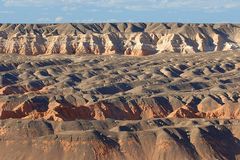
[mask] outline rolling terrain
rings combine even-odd
[[[43,118],[47,120],[61,121],[78,119],[101,120],[108,118],[123,120],[137,120],[141,119],[173,117],[180,118],[232,118],[236,119],[240,118],[239,97],[240,63],[239,52],[234,51],[203,54],[184,55],[173,54],[163,55],[159,54],[151,56],[141,57],[134,57],[114,55],[110,56],[80,56],[72,55],[58,56],[54,55],[48,56],[37,56],[1,55],[0,74],[0,119],[16,118],[29,119],[36,119]]]
[[[91,159],[136,160],[178,159],[189,160],[240,160],[240,37],[240,25],[232,24],[197,24],[163,23],[96,23],[92,24],[0,24],[0,148],[0,160],[66,160]]]

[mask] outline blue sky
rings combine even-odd
[[[99,22],[168,22],[201,23],[240,23],[240,0],[0,0],[0,23],[56,23],[75,22],[73,23],[82,22],[88,23]]]

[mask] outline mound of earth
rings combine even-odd
[[[116,56],[86,56],[82,57],[75,55],[28,56],[10,55],[1,55],[0,72],[0,119],[18,118],[21,119],[41,119],[57,121],[70,121],[78,119],[93,120],[102,120],[109,118],[120,120],[136,120],[154,118],[165,118],[169,117],[182,118],[209,118],[240,119],[240,100],[239,96],[240,88],[240,63],[239,52],[234,52],[222,52],[207,54],[180,55],[176,54],[171,54],[165,55],[161,54],[143,57]]]
[[[210,120],[202,119],[154,119],[144,120],[122,121],[110,119],[102,121],[92,121],[80,120],[68,122],[58,122],[39,120],[35,121],[23,120],[14,120],[10,119],[0,121],[0,148],[1,159],[8,160],[17,160],[21,159],[28,160],[40,160],[45,159],[58,160],[69,159],[73,160],[82,159],[97,159],[102,160],[106,159],[119,160],[147,160],[170,159],[186,159],[190,160],[203,159],[207,160],[214,159],[230,160],[231,159],[240,159],[240,124],[239,120],[220,120],[214,119]]]

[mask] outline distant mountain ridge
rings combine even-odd
[[[64,24],[0,24],[0,53],[15,53],[27,55],[50,54],[111,54],[134,55],[140,56],[145,55],[149,55],[166,52],[187,53],[222,51],[236,50],[240,48],[240,25],[236,24],[194,24],[172,23],[95,23],[89,24],[66,23]]]

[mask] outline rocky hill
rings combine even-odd
[[[0,152],[2,160],[43,160],[41,159],[50,160],[103,160],[107,159],[118,160],[152,160],[167,159],[176,160],[180,159],[193,160],[210,160],[214,159],[229,160],[240,160],[240,126],[239,120],[220,120],[214,119],[210,120],[202,119],[156,119],[136,121],[122,121],[110,119],[102,121],[90,121],[80,120],[68,122],[39,121],[19,120],[9,120],[0,121]]]
[[[157,55],[140,57],[118,56],[81,56],[71,55],[55,56],[57,55],[38,56],[1,55],[0,73],[0,119],[18,118],[25,119],[38,119],[42,118],[47,120],[62,121],[66,121],[79,119],[102,120],[109,118],[124,120],[130,120],[156,118],[230,118],[240,119],[240,90],[239,86],[240,74],[240,61],[239,52],[218,52],[220,53],[185,55],[177,54]]]
[[[193,160],[240,160],[240,50],[240,25],[225,24],[131,23],[105,24],[0,24],[0,88],[0,160],[7,160],[103,160],[107,159],[120,160],[152,160],[165,159],[176,160],[180,159]]]
[[[110,54],[133,55],[141,56],[142,55],[149,55],[166,52],[187,53],[222,51],[236,50],[240,48],[240,25],[228,24],[192,24],[170,23],[104,23],[82,24],[72,24],[0,24],[0,53],[14,53],[26,55],[51,54]]]

